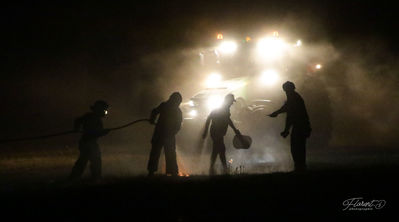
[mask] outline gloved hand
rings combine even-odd
[[[240,131],[237,129],[235,131],[236,136],[237,135],[242,135]]]
[[[273,117],[273,118],[278,116],[278,113],[276,112],[274,112],[272,113],[267,116],[272,117]]]
[[[112,130],[108,129],[104,129],[103,131],[103,135],[106,135]]]
[[[280,135],[285,138],[289,135],[289,131],[286,130],[282,132],[281,131]]]
[[[304,136],[307,138],[309,138],[311,134],[312,130],[310,127],[304,132]]]

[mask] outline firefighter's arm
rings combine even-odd
[[[268,116],[272,117],[276,117],[280,114],[286,112],[287,112],[287,102],[285,102],[285,103],[281,108],[270,114]]]
[[[74,124],[74,131],[77,132],[80,130],[83,122],[83,117],[79,117],[75,119]]]
[[[101,128],[93,130],[91,130],[87,132],[86,133],[93,137],[97,137],[96,138],[104,136],[108,134],[111,130],[109,129],[104,129],[102,125]]]
[[[229,118],[229,123],[228,123],[230,127],[234,130],[235,134],[240,135],[241,135],[240,131],[235,127],[233,121],[232,122],[231,118]]]
[[[176,124],[175,130],[175,134],[177,134],[177,132],[181,129],[182,121],[183,120],[181,111],[179,111],[178,114],[178,118]]]
[[[202,138],[205,139],[207,135],[209,126],[210,125],[211,117],[211,113],[207,118],[205,125],[205,128],[203,133]]]
[[[156,121],[157,116],[160,112],[160,111],[162,104],[152,110],[149,120],[149,121],[151,124],[155,124],[155,119]]]
[[[98,131],[97,137],[101,137],[106,135],[112,130],[108,129],[105,129],[101,130],[99,133]]]
[[[285,138],[286,137],[289,135],[289,132],[292,125],[292,120],[291,118],[287,116],[285,126],[285,128],[283,132],[281,132],[281,136]]]

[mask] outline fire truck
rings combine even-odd
[[[230,148],[229,155],[236,164],[242,164],[256,172],[264,172],[276,170],[287,170],[282,163],[287,162],[290,157],[289,152],[284,152],[282,148],[288,146],[289,141],[280,138],[280,133],[284,126],[284,118],[268,118],[267,115],[281,107],[286,99],[281,87],[284,82],[291,81],[295,83],[308,104],[316,105],[313,110],[318,111],[317,115],[311,116],[312,127],[316,129],[311,138],[318,143],[310,146],[317,147],[322,147],[327,145],[331,134],[326,125],[331,124],[331,111],[327,94],[319,77],[323,76],[328,55],[321,53],[305,41],[297,38],[288,38],[276,31],[272,31],[263,35],[255,36],[232,36],[221,33],[215,35],[209,46],[198,51],[198,70],[203,73],[203,79],[197,82],[204,87],[181,104],[184,118],[183,127],[179,136],[179,142],[183,151],[190,153],[200,151],[199,145],[204,142],[201,138],[206,118],[212,110],[216,109],[223,104],[224,96],[230,93],[234,94],[236,101],[230,109],[233,122],[241,132],[252,137],[254,141],[249,151],[242,152]],[[229,130],[225,139],[226,146],[231,147],[233,133]],[[308,88],[307,98],[304,88]],[[207,147],[211,147],[209,139]],[[271,169],[265,171],[266,167]]]
[[[250,112],[266,112],[270,111],[270,104],[276,100],[277,95],[281,94],[281,84],[287,80],[294,81],[304,75],[322,71],[323,65],[318,61],[310,60],[303,54],[304,46],[302,40],[298,39],[294,40],[281,37],[278,31],[274,31],[265,35],[254,37],[246,36],[236,39],[226,36],[221,33],[217,34],[212,42],[211,47],[201,50],[198,54],[201,69],[207,76],[203,83],[204,88],[194,95],[182,105],[185,120],[191,120],[202,119],[208,115],[212,110],[221,106],[225,95],[232,93],[237,98],[237,102],[233,108],[237,113]],[[238,121],[241,115],[232,115]]]

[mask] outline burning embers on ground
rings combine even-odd
[[[246,173],[245,172],[245,167],[243,163],[241,163],[241,164],[237,166],[233,165],[234,160],[232,159],[231,158],[228,162],[228,174],[233,175],[237,175]]]

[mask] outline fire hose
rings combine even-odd
[[[0,144],[5,143],[14,142],[18,142],[34,140],[44,139],[48,138],[61,136],[69,134],[81,133],[84,131],[69,130],[71,131],[67,131],[56,133],[44,135],[31,137],[26,137],[10,139],[6,139],[0,140]],[[128,123],[121,126],[105,129],[106,130],[112,131],[122,129],[137,123],[145,121],[149,121],[149,119],[139,119]]]

